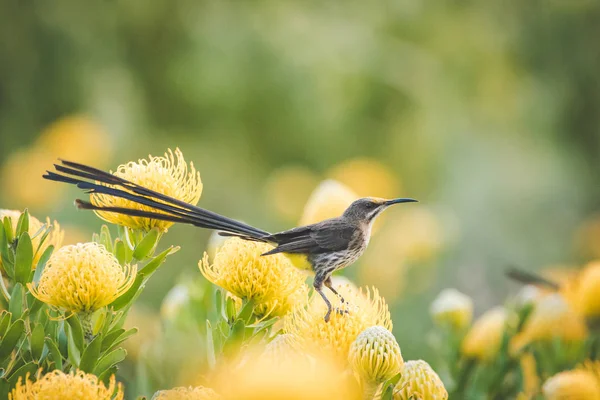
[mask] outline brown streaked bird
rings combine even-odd
[[[103,194],[123,198],[151,208],[157,211],[146,211],[129,208],[98,206],[82,200],[76,200],[77,208],[100,211],[194,225],[198,227],[217,230],[224,236],[235,236],[247,240],[266,242],[276,246],[262,256],[283,253],[299,268],[310,268],[315,274],[313,286],[325,302],[328,309],[324,319],[328,323],[332,310],[332,305],[323,291],[324,285],[344,302],[343,298],[332,286],[331,276],[334,271],[344,268],[355,262],[362,254],[368,245],[373,222],[378,215],[391,205],[417,201],[409,198],[401,198],[389,200],[377,198],[362,198],[355,201],[338,217],[272,234],[243,223],[146,188],[107,172],[78,163],[61,160],[61,164],[55,164],[56,172],[49,171],[44,175],[45,179],[73,184],[91,194]]]

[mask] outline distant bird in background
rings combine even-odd
[[[324,285],[344,302],[343,298],[332,286],[331,276],[334,271],[344,268],[355,262],[362,254],[368,245],[373,222],[380,213],[392,205],[417,201],[411,198],[385,199],[369,197],[356,200],[339,217],[273,234],[146,188],[101,170],[78,163],[61,160],[61,164],[55,164],[56,172],[49,171],[44,175],[45,179],[72,184],[92,194],[102,194],[122,198],[151,208],[157,211],[146,211],[128,208],[99,206],[82,200],[76,200],[77,208],[100,211],[194,225],[198,227],[217,230],[224,236],[235,236],[247,240],[271,243],[275,248],[263,254],[265,256],[283,252],[297,267],[307,263],[315,274],[313,286],[325,302],[328,310],[324,318],[327,323],[332,312],[332,305],[322,290]]]

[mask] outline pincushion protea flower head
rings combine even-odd
[[[29,227],[28,232],[32,239],[32,246],[35,253],[34,256],[32,268],[35,268],[41,256],[50,245],[54,245],[55,249],[60,247],[64,238],[64,232],[57,221],[51,222],[48,216],[44,222],[42,222],[31,215],[29,217]],[[13,231],[15,231],[22,212],[14,210],[0,209],[0,224],[7,216],[10,220]],[[44,224],[51,229],[44,242],[40,244],[41,239],[43,235],[39,233]],[[0,265],[2,263],[0,259]]]
[[[305,206],[299,225],[306,225],[319,222],[326,219],[340,216],[353,201],[357,200],[359,196],[346,186],[334,180],[325,180],[316,187],[312,193]]]
[[[65,246],[53,253],[43,271],[37,286],[29,283],[28,288],[36,298],[54,307],[77,313],[95,311],[109,304],[129,289],[134,282],[137,270],[136,266],[121,266],[115,256],[106,250],[104,246],[91,242],[82,244]]]
[[[408,400],[412,399],[427,400],[444,400],[448,399],[448,394],[441,380],[437,374],[428,363],[422,360],[412,360],[405,363],[401,378],[397,384],[393,396],[394,400]]]
[[[187,164],[181,152],[178,148],[174,152],[169,149],[164,156],[155,157],[150,155],[148,160],[144,159],[120,165],[113,174],[119,177],[160,193],[194,205],[198,202],[201,195],[203,186],[199,174],[194,167],[193,163]],[[147,231],[156,227],[162,231],[166,231],[173,223],[171,222],[139,217],[123,215],[104,211],[95,211],[98,216],[108,222],[136,229]],[[118,197],[96,193],[91,195],[91,203],[97,206],[112,207],[121,207],[149,211],[157,211],[149,207]]]
[[[549,378],[543,385],[542,390],[544,397],[549,400],[582,399],[591,400],[600,400],[600,383],[597,376],[591,370],[581,369],[561,372]]]
[[[347,309],[347,313],[332,312],[330,322],[325,322],[323,317],[328,309],[319,295],[312,296],[307,307],[296,307],[291,313],[286,316],[284,323],[284,330],[288,333],[292,334],[299,347],[311,352],[325,352],[334,354],[340,360],[347,362],[349,348],[360,333],[369,327],[379,325],[391,331],[392,327],[392,321],[385,299],[381,297],[376,289],[356,290],[347,285],[335,288],[349,304],[342,305],[339,298],[329,295],[333,304],[343,309]]]
[[[481,360],[490,360],[496,355],[500,348],[502,337],[504,333],[507,319],[507,311],[502,307],[497,307],[487,311],[473,325],[465,337],[462,343],[462,353],[467,356]]]
[[[16,386],[9,395],[9,400],[55,399],[84,400],[122,400],[124,397],[124,392],[121,384],[116,384],[115,376],[111,375],[108,387],[94,375],[86,373],[82,371],[72,372],[67,374],[59,370],[55,370],[42,376],[40,368],[35,382],[30,381],[29,373],[23,383],[20,377]]]
[[[230,238],[218,250],[211,265],[207,253],[199,264],[200,272],[211,282],[225,289],[241,299],[254,300],[257,304],[257,311],[261,310],[272,315],[283,315],[289,311],[294,304],[292,300],[298,299],[302,300],[302,296],[298,297],[298,293],[306,293],[305,275],[295,268],[285,256],[281,254],[262,256],[260,255],[272,249],[271,245],[264,243],[247,241],[237,238]]]
[[[434,320],[438,323],[444,325],[448,325],[454,329],[461,330],[469,326],[472,320],[473,308],[473,302],[471,298],[455,289],[444,289],[431,304],[430,312]]]
[[[196,387],[179,387],[168,390],[162,390],[156,393],[152,398],[152,400],[217,400],[222,398],[212,389],[200,386]]]
[[[361,332],[351,346],[349,354],[349,361],[355,372],[366,382],[376,384],[381,383],[393,377],[403,369],[404,363],[399,346],[393,334],[385,328],[380,326],[374,326],[368,328]]]

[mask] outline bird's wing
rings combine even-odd
[[[274,249],[264,254],[266,255],[280,253],[294,253],[315,254],[342,250],[347,248],[357,229],[344,221],[329,220],[326,224],[320,223],[304,227],[296,228],[292,230],[273,235],[278,241],[279,245]],[[285,234],[281,236],[278,235]]]

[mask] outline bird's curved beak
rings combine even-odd
[[[403,203],[418,202],[417,200],[410,198],[396,198],[398,199],[393,199],[387,200],[382,204],[387,207],[396,204]]]

